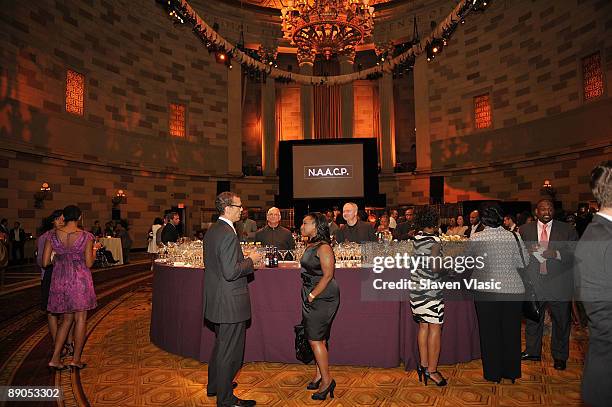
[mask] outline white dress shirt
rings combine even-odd
[[[234,226],[232,222],[228,219],[222,216],[219,216],[219,219],[225,222],[229,225],[230,225],[236,235],[236,231]]]

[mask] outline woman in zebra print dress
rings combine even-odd
[[[427,380],[431,379],[437,386],[445,386],[448,382],[437,369],[441,339],[441,330],[444,317],[444,303],[441,290],[437,289],[419,289],[423,280],[428,280],[433,283],[441,280],[437,263],[431,261],[412,271],[411,278],[417,289],[411,290],[410,295],[410,305],[414,320],[419,324],[418,337],[418,345],[420,357],[420,363],[416,366],[420,382],[424,375],[424,382],[427,386]],[[433,207],[427,206],[417,213],[416,222],[419,232],[414,238],[414,255],[423,257],[423,259],[442,256],[440,239],[437,235],[439,220],[439,215]]]

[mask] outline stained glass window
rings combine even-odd
[[[487,128],[491,126],[491,110],[490,99],[489,94],[486,94],[474,97],[474,113],[475,127],[478,129]]]
[[[81,116],[84,114],[84,89],[85,79],[84,75],[71,70],[67,70],[66,83],[66,112]]]
[[[599,51],[582,59],[583,83],[584,100],[587,101],[603,95],[604,87],[603,75],[601,61],[601,57]]]
[[[169,127],[171,136],[181,137],[185,137],[186,120],[185,113],[185,106],[181,104],[170,104],[170,120]]]

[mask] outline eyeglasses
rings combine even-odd
[[[239,208],[243,208],[243,207],[242,205],[230,204],[228,205],[230,206]]]

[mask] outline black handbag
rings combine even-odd
[[[300,324],[294,327],[295,337],[295,344],[296,358],[305,364],[309,364],[314,358],[313,352],[309,342],[306,337],[304,325]]]
[[[521,258],[522,260],[523,268],[518,268],[517,271],[523,283],[525,290],[524,298],[522,306],[522,310],[524,317],[535,322],[539,322],[542,314],[542,304],[538,299],[532,282],[528,275],[527,268],[518,236],[513,231],[512,233],[516,240]]]

